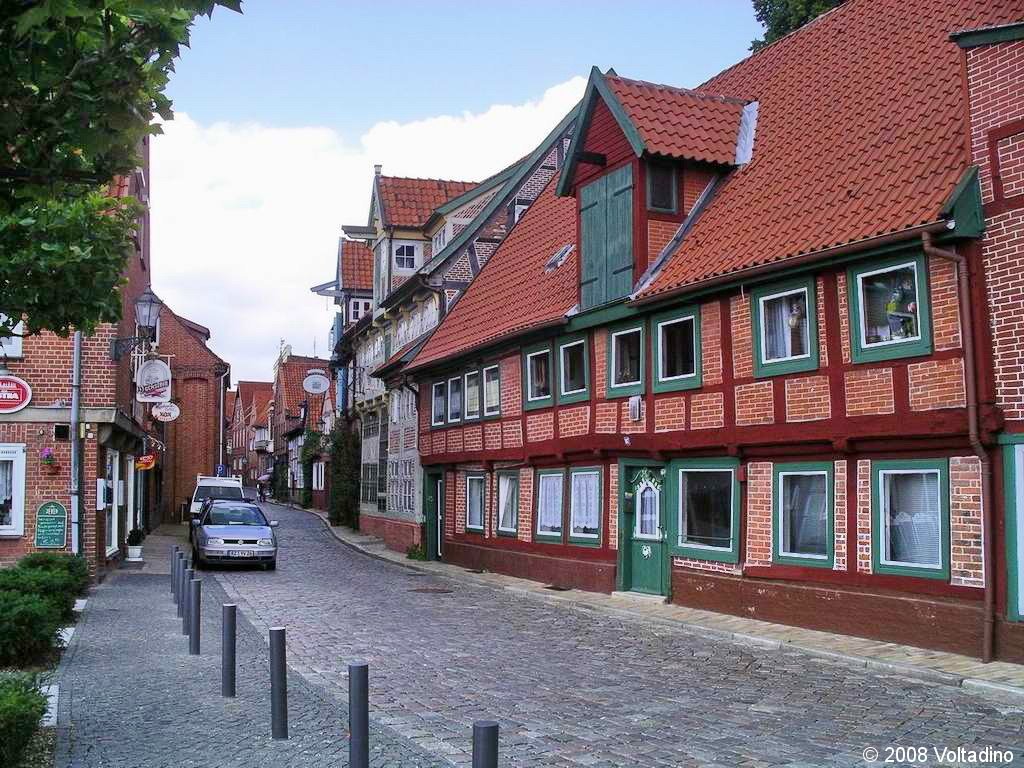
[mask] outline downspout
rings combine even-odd
[[[953,262],[957,273],[961,330],[963,341],[966,397],[968,421],[968,438],[972,449],[979,459],[981,470],[981,504],[983,547],[984,602],[983,644],[981,657],[984,664],[993,661],[994,641],[994,612],[995,593],[993,581],[994,562],[993,529],[991,515],[992,481],[992,468],[988,453],[980,438],[980,421],[977,392],[973,316],[968,281],[968,272],[966,258],[960,254],[934,245],[931,234],[925,231],[922,235],[924,254]]]
[[[70,420],[71,460],[70,498],[71,504],[71,552],[76,555],[82,551],[80,482],[81,466],[80,417],[81,367],[82,333],[76,330],[73,336],[73,355]]]
[[[225,415],[224,411],[225,403],[225,383],[224,379],[230,372],[230,368],[220,376],[219,409],[218,440],[218,446],[219,464],[224,466],[224,445]]]

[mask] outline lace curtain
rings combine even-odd
[[[514,530],[517,524],[517,513],[516,504],[518,492],[518,479],[509,475],[499,475],[499,492],[500,506],[499,529]]]
[[[888,530],[887,557],[888,561],[934,566],[941,565],[941,535],[938,473],[933,472],[925,473],[901,473],[886,474],[884,483],[886,522]]]
[[[13,481],[14,465],[13,461],[8,460],[0,461],[0,525],[9,525],[13,524]]]
[[[600,475],[594,472],[573,474],[571,488],[572,495],[571,504],[572,534],[597,535],[599,528],[599,485]]]
[[[558,475],[542,475],[540,479],[538,522],[538,531],[542,533],[560,533],[562,528],[561,523],[562,497],[562,477]]]
[[[643,489],[639,494],[638,535],[643,536],[653,536],[657,534],[658,528],[657,491],[649,486]]]

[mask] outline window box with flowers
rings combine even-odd
[[[57,475],[60,471],[60,466],[57,462],[53,448],[47,447],[40,450],[40,463],[43,473],[49,475]]]

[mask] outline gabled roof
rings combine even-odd
[[[376,191],[380,207],[380,217],[384,226],[414,228],[423,227],[435,209],[478,185],[474,182],[398,177],[381,175],[375,177]]]
[[[226,422],[230,423],[233,419],[237,395],[238,394],[236,390],[226,390],[223,415]]]
[[[407,368],[412,370],[458,356],[506,338],[548,325],[563,323],[565,314],[577,303],[577,270],[574,250],[553,269],[544,268],[553,256],[567,246],[573,245],[576,237],[576,200],[555,196],[556,175],[487,262],[481,271]]]
[[[237,391],[243,413],[248,413],[255,399],[260,398],[265,402],[273,397],[273,384],[270,382],[246,381],[239,381],[237,384]]]
[[[277,401],[281,407],[281,414],[276,414],[285,418],[298,417],[301,403],[308,399],[311,408],[319,406],[322,396],[310,396],[304,390],[302,384],[308,370],[315,369],[328,370],[330,365],[329,361],[317,358],[289,355],[278,367],[277,388]],[[319,418],[318,412],[315,419]]]
[[[372,291],[373,287],[373,257],[372,250],[363,241],[349,240],[341,238],[339,242],[338,251],[338,287],[342,289]]]
[[[758,100],[758,118],[751,162],[732,172],[652,283],[641,293],[641,299],[677,292],[728,274],[940,221],[948,199],[969,167],[963,121],[966,108],[961,78],[961,52],[949,35],[958,30],[1021,19],[1020,2],[943,0],[909,3],[902,0],[850,0],[703,84],[698,92],[738,94]]]

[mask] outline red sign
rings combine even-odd
[[[0,414],[7,414],[16,412],[26,407],[31,400],[32,394],[31,388],[27,382],[13,375],[0,375]]]
[[[156,458],[155,454],[143,454],[145,455],[138,456],[135,461],[135,467],[137,470],[144,471],[152,469],[155,466]]]

